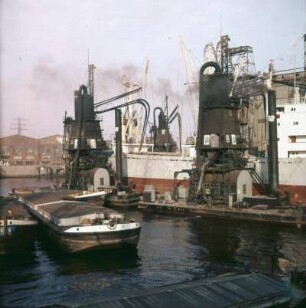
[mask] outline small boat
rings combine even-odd
[[[92,203],[103,203],[104,207],[117,208],[126,209],[137,208],[139,199],[139,194],[122,191],[119,192],[114,189],[107,188],[103,191],[82,191],[75,193],[71,194],[64,199],[68,199],[82,201],[86,201]]]
[[[81,201],[85,201],[94,202],[98,204],[104,204],[105,198],[107,194],[107,192],[103,190],[104,191],[94,191],[80,190],[78,191],[72,191],[66,196],[64,196],[64,199],[69,200]]]
[[[30,215],[23,207],[16,198],[10,197],[0,197],[0,255],[4,255],[23,250],[31,246],[31,243],[33,243],[33,236],[35,232],[37,221],[30,216]]]
[[[115,188],[114,187],[105,195],[104,200],[104,205],[107,207],[113,208],[130,209],[134,208],[134,209],[138,207],[139,197],[139,195],[132,191],[124,191],[126,190],[119,191]]]
[[[74,198],[77,200],[83,201],[94,200],[102,200],[105,196],[107,193],[104,191],[98,191],[94,192],[90,191],[81,191],[83,192],[74,195]]]
[[[74,191],[64,191],[36,192],[32,194],[24,196],[19,196],[25,207],[34,217],[48,228],[50,236],[55,239],[61,249],[71,253],[92,250],[130,246],[136,247],[138,243],[141,227],[140,223],[136,222],[132,219],[128,219],[122,214],[104,207],[96,202],[94,203],[74,200],[70,197],[74,195]]]

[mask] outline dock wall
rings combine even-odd
[[[56,176],[56,173],[60,166],[56,165],[41,166],[41,165],[11,165],[7,166],[0,166],[0,178],[12,178],[33,177],[40,177],[38,176],[49,177]]]

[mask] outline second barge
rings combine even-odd
[[[37,221],[30,216],[29,214],[18,201],[16,198],[10,197],[0,197],[0,255],[4,255],[16,252],[23,250],[32,245],[33,241],[33,236],[36,229]]]

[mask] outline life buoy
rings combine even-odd
[[[111,230],[112,230],[116,229],[117,225],[117,221],[113,219],[109,220],[109,221],[107,225],[107,227]]]

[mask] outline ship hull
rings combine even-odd
[[[126,183],[132,183],[137,193],[141,193],[149,187],[159,193],[164,193],[168,191],[173,191],[177,187],[188,187],[190,180],[188,174],[185,172],[180,173],[178,177],[174,181],[174,173],[194,168],[194,159],[183,155],[164,153],[137,154],[129,153],[124,155],[123,164],[123,172]],[[282,158],[279,161],[279,191],[282,198],[289,193],[289,203],[295,205],[306,204],[306,158],[290,158],[286,159]],[[268,184],[268,178],[267,163],[266,159],[258,159],[252,163],[265,184]],[[261,192],[255,182],[254,185],[253,194],[260,194]]]
[[[174,187],[178,186],[189,187],[190,180],[179,181],[175,181],[172,179],[163,179],[145,178],[125,177],[126,181],[131,181],[135,183],[136,191],[140,193],[144,191],[147,186],[152,186],[157,192],[162,194],[169,191],[173,191]],[[279,184],[279,190],[282,197],[285,193],[289,193],[290,199],[290,203],[293,205],[306,204],[306,186],[298,185],[283,185]],[[262,192],[254,183],[253,192],[255,194],[261,194]]]
[[[134,185],[135,189],[137,193],[141,193],[149,187],[151,186],[154,189],[159,193],[163,193],[171,191],[171,193],[174,189],[174,188],[179,186],[182,187],[189,187],[189,183],[190,183],[189,179],[179,180],[174,180],[174,178],[166,179],[154,178],[150,178],[142,177],[144,178],[134,177],[125,177],[125,181],[128,182],[132,182]]]
[[[0,255],[4,255],[16,252],[20,252],[32,247],[34,243],[34,236],[36,231],[37,221],[33,219],[17,200],[16,198],[9,197],[5,197],[0,199]]]
[[[84,251],[98,250],[118,248],[131,247],[136,247],[139,239],[140,233],[141,228],[135,228],[130,230],[126,230],[110,232],[101,233],[97,232],[78,234],[75,233],[71,234],[66,234],[57,230],[49,228],[48,233],[51,240],[55,241],[59,248],[65,251],[72,253]]]
[[[32,247],[34,243],[34,237],[36,230],[36,225],[37,225],[36,221],[25,221],[25,222],[18,220],[7,220],[7,227],[4,227],[4,221],[0,219],[0,255],[5,255],[13,253],[22,251]]]
[[[113,208],[124,209],[136,209],[138,205],[139,198],[138,194],[126,194],[124,195],[120,195],[110,196],[107,200],[106,198],[104,206]]]

